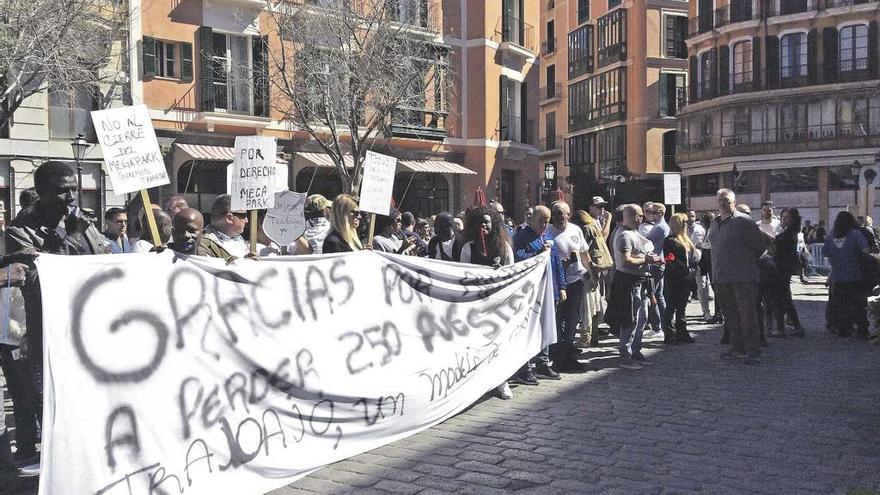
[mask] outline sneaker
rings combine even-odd
[[[640,366],[653,366],[655,363],[651,361],[646,357],[643,354],[639,353],[640,354],[635,354],[632,359],[637,362]]]
[[[38,461],[37,463],[26,465],[19,468],[19,477],[30,477],[39,476],[40,472],[40,464]]]
[[[679,343],[678,339],[676,338],[674,334],[668,334],[664,336],[663,344],[666,345],[675,345]]]
[[[506,381],[504,383],[498,386],[496,390],[500,398],[504,400],[508,400],[513,398],[513,395],[509,385]]]
[[[757,350],[746,353],[742,361],[745,364],[752,365],[756,365],[761,363],[760,355],[761,353]]]
[[[620,368],[636,370],[640,370],[643,369],[643,366],[633,359],[621,359],[619,365]]]
[[[561,378],[558,372],[555,371],[550,365],[546,364],[538,364],[535,368],[534,373],[539,379],[560,380]]]
[[[558,365],[560,373],[575,374],[583,373],[590,370],[590,367],[574,359],[565,362]]]
[[[705,322],[708,324],[719,324],[723,323],[723,318],[717,315],[712,317]]]
[[[676,336],[677,342],[682,343],[694,343],[695,341],[691,335],[687,332],[682,332],[684,333],[677,333]]]
[[[540,384],[535,374],[532,370],[526,370],[517,374],[513,381],[518,384],[532,386],[536,386]]]
[[[746,358],[746,354],[738,351],[731,350],[726,351],[721,353],[720,358],[726,360],[738,360]]]

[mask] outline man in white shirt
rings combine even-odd
[[[551,350],[551,357],[554,362],[553,366],[557,371],[571,373],[584,372],[588,368],[578,361],[579,351],[574,344],[584,301],[584,277],[590,264],[588,245],[581,229],[576,225],[569,223],[571,213],[569,205],[564,202],[555,202],[551,214],[552,224],[545,230],[547,239],[552,239],[565,268],[565,278],[567,299],[559,303],[557,310],[557,342]]]
[[[231,211],[231,197],[227,195],[222,195],[217,198],[212,206],[211,215],[211,223],[204,231],[204,236],[216,242],[231,255],[240,258],[246,257],[249,253],[249,244],[241,237],[245,227],[248,223],[247,211]]]
[[[764,201],[762,204],[762,208],[761,219],[756,222],[760,230],[769,236],[774,238],[783,231],[779,218],[774,215],[774,205],[773,201]]]
[[[709,303],[709,282],[707,273],[703,273],[699,270],[700,262],[702,258],[702,250],[704,243],[708,243],[706,229],[697,220],[696,212],[692,210],[687,211],[688,218],[687,222],[688,226],[688,235],[695,247],[695,260],[698,265],[698,270],[696,275],[697,295],[703,314],[704,321],[711,318]]]

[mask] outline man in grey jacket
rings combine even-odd
[[[766,242],[758,227],[750,217],[735,210],[735,195],[730,189],[720,189],[717,194],[720,213],[713,221],[709,239],[712,246],[712,271],[716,293],[730,336],[731,349],[721,354],[722,359],[740,359],[749,364],[759,363],[760,341],[757,314],[755,310],[757,306],[758,260],[766,248]]]

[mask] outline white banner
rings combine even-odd
[[[555,341],[555,319],[548,253],[499,270],[367,251],[338,255],[285,257],[262,261],[240,260],[227,267],[222,260],[193,257],[178,260],[166,253],[68,257],[42,254],[37,260],[44,302],[44,410],[41,494],[260,494],[288,484],[315,469],[409,436],[453,416],[510,377],[543,347]]]
[[[147,108],[144,104],[90,112],[113,189],[115,195],[119,195],[163,185],[170,183],[162,156]]]
[[[390,211],[390,204],[392,199],[397,158],[373,152],[367,150],[363,166],[363,179],[360,192],[359,207],[361,211],[384,215],[388,215]]]
[[[271,208],[274,204],[276,179],[278,166],[276,158],[277,144],[275,138],[263,136],[237,136],[235,140],[232,178],[230,187],[231,205],[231,210],[250,210]]]

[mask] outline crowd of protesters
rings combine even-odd
[[[791,277],[807,275],[808,244],[821,244],[831,266],[827,328],[840,336],[868,337],[867,296],[880,282],[876,267],[880,243],[869,218],[857,219],[847,212],[840,212],[829,232],[822,221],[817,225],[803,224],[797,208],[786,208],[778,217],[772,201],[764,203],[757,223],[729,189],[718,190],[718,212],[668,214],[661,203],[623,204],[611,212],[602,196],[592,197],[586,210],[573,211],[565,201],[526,209],[517,225],[499,202],[477,205],[455,215],[444,211],[424,220],[392,207],[389,215],[377,215],[369,239],[367,223],[354,196],[342,194],[331,201],[318,193],[307,197],[305,233],[290,246],[279,246],[258,228],[255,253],[243,236],[249,221],[247,212],[232,210],[229,195],[218,196],[207,216],[188,205],[184,196],[171,196],[162,207],[151,204],[159,236],[159,246],[146,233],[145,205],[135,203],[127,210],[112,208],[105,213],[105,231],[99,232],[90,216],[76,204],[77,182],[73,171],[61,162],[46,162],[34,173],[35,189],[23,191],[19,202],[24,208],[7,227],[0,262],[6,282],[3,300],[7,316],[0,338],[0,362],[14,406],[16,451],[13,457],[4,415],[0,413],[0,485],[13,486],[38,473],[39,420],[41,413],[42,314],[39,279],[32,260],[40,253],[79,255],[160,251],[167,249],[183,254],[220,258],[229,262],[241,258],[350,252],[365,249],[497,268],[549,252],[557,319],[557,343],[542,350],[495,390],[502,399],[513,398],[510,383],[535,386],[542,380],[560,380],[560,373],[582,373],[591,369],[582,361],[603,335],[617,336],[620,368],[637,370],[653,364],[642,351],[646,328],[663,337],[663,345],[692,344],[686,311],[689,300],[696,299],[706,324],[724,324],[722,358],[756,365],[767,337],[805,336],[791,294]]]

